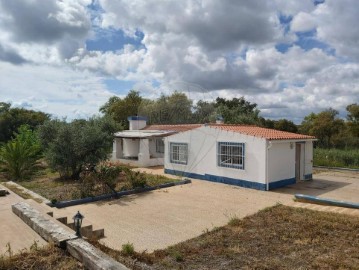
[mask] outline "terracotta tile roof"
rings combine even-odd
[[[264,138],[270,140],[288,140],[292,139],[296,140],[307,139],[315,139],[315,137],[306,135],[282,131],[254,126],[242,125],[236,125],[216,124],[209,124],[210,127],[229,131],[236,132],[252,136]]]
[[[201,124],[180,124],[176,125],[149,125],[142,129],[143,130],[154,130],[169,131],[178,132],[182,132],[194,129],[199,127],[203,125]]]

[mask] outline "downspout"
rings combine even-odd
[[[269,191],[269,158],[268,160],[269,154],[269,150],[272,146],[272,143],[270,141],[266,140],[266,174],[265,178],[267,179],[265,179],[266,185],[266,190]]]

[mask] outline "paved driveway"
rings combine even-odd
[[[11,191],[10,190],[10,194],[4,197],[0,197],[0,234],[1,232],[0,241],[0,255],[3,255],[7,250],[6,243],[10,243],[11,248],[14,253],[26,248],[28,249],[36,240],[39,246],[44,245],[46,242],[34,231],[17,216],[12,212],[11,205],[21,201],[26,201],[20,197]],[[1,184],[0,188],[4,188]],[[7,252],[6,255],[10,255]]]
[[[84,214],[86,219],[97,228],[104,228],[107,237],[101,241],[112,248],[121,249],[122,244],[129,242],[134,244],[136,251],[146,250],[151,251],[166,247],[199,235],[208,229],[209,230],[216,226],[221,226],[227,223],[231,217],[242,217],[252,214],[265,207],[272,206],[278,202],[287,203],[292,201],[292,195],[267,192],[241,188],[228,185],[197,180],[193,180],[191,184],[173,187],[142,194],[130,196],[109,202],[95,203],[71,207],[56,211],[56,216],[62,211],[64,215],[74,213],[79,210]]]

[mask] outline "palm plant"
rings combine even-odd
[[[16,180],[20,180],[30,178],[37,169],[38,162],[41,157],[41,147],[38,139],[36,135],[30,130],[28,126],[21,126],[19,129],[19,133],[15,134],[15,138],[14,138],[5,144],[0,148],[0,164],[4,170],[12,179]]]

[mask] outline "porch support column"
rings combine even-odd
[[[150,158],[149,149],[149,140],[147,139],[140,139],[139,152],[138,157],[138,161],[140,166],[147,166],[149,163]]]
[[[114,138],[113,144],[113,148],[112,159],[113,160],[121,159],[123,156],[122,142],[122,138]]]

